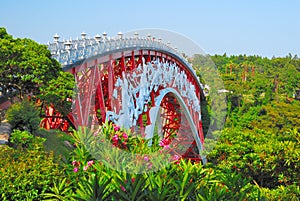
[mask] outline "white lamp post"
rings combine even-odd
[[[60,37],[59,36],[57,33],[52,37],[54,38],[54,42],[57,43],[58,42]]]
[[[118,37],[120,40],[123,39],[123,33],[122,32],[118,32]]]
[[[86,39],[86,35],[87,35],[84,31],[83,33],[82,31],[81,36],[84,41]]]
[[[101,37],[98,33],[95,37],[96,42],[98,42],[99,43],[101,39]]]

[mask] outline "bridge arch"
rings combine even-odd
[[[167,88],[160,91],[160,95],[157,97],[155,105],[158,105],[150,109],[151,122],[156,122],[146,127],[146,139],[152,139],[154,136],[154,134],[158,134],[162,138],[168,138],[168,134],[164,133],[164,129],[165,123],[170,123],[165,120],[162,114],[163,114],[162,110],[167,109],[162,107],[166,97],[168,102],[171,102],[171,104],[175,104],[174,99],[178,106],[179,104],[179,108],[180,112],[178,119],[180,119],[177,126],[180,127],[176,131],[176,137],[180,142],[181,146],[180,150],[176,150],[177,154],[179,153],[184,157],[188,155],[191,151],[195,151],[195,145],[197,146],[198,151],[204,151],[204,146],[203,148],[204,140],[203,136],[199,135],[199,131],[193,120],[188,107],[185,104],[185,102],[179,93],[175,89],[171,88]],[[202,161],[206,161],[205,155],[201,155]],[[155,127],[159,127],[157,129],[160,133],[155,133]],[[186,135],[187,132],[193,135]],[[183,144],[183,141],[188,142]],[[168,126],[167,129],[171,129]]]

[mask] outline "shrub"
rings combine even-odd
[[[14,144],[19,144],[23,146],[24,145],[31,143],[31,142],[34,137],[32,134],[27,131],[13,130],[12,134],[11,132],[10,142]]]
[[[300,197],[300,187],[297,183],[287,186],[282,186],[284,185],[279,186],[275,189],[261,188],[261,194],[265,197],[267,197],[269,201],[288,200],[292,200],[298,201]]]
[[[230,169],[233,172],[237,171],[257,182],[262,187],[275,188],[281,184],[290,185],[295,181],[299,180],[299,171],[297,171],[299,164],[299,146],[296,142],[297,131],[286,133],[284,137],[258,129],[251,131],[242,131],[235,129],[224,129],[220,142],[216,147],[214,151],[210,154],[209,159],[214,161],[219,169],[223,171]]]
[[[52,152],[48,153],[41,150],[31,150],[29,149],[21,151],[5,146],[0,149],[0,199],[5,201],[6,200],[42,200],[42,194],[49,191],[54,184],[54,180],[56,180],[63,177],[63,172],[61,167],[54,160],[54,156]]]
[[[10,139],[10,144],[15,148],[23,149],[27,148],[32,149],[39,149],[43,147],[43,142],[44,144],[45,140],[46,139],[32,135],[29,131],[25,130],[24,131],[18,130],[15,129],[11,134]]]
[[[13,104],[6,112],[6,117],[8,121],[12,126],[12,129],[27,130],[32,133],[34,133],[39,127],[40,120],[39,116],[39,112],[38,112],[33,104],[32,104],[27,100],[22,100],[24,101]]]

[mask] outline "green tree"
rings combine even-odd
[[[40,98],[43,102],[43,103],[47,105],[52,104],[55,106],[56,110],[60,111],[61,114],[65,116],[71,112],[71,104],[72,104],[68,99],[68,98],[72,98],[73,94],[73,89],[75,85],[75,81],[73,76],[71,73],[60,71],[58,76],[57,79],[53,79],[48,82],[48,85],[44,85],[40,90],[41,90]]]
[[[30,39],[15,39],[7,33],[5,28],[0,28],[0,91],[4,97],[11,99],[17,97],[22,100],[25,97],[32,97],[35,99],[40,99],[45,105],[53,104],[56,110],[65,116],[70,113],[71,103],[67,98],[72,98],[74,83],[74,79],[73,75],[67,72],[63,72],[61,66],[55,59],[51,58],[51,54],[46,45],[41,45]]]
[[[44,85],[48,85],[49,81],[56,78],[61,70],[61,68],[59,64],[56,60],[51,58],[51,54],[45,45],[41,45],[34,41],[30,39],[18,39],[20,38],[15,39],[8,35],[5,28],[0,28],[0,90],[3,95],[11,98],[16,96],[22,99],[26,96],[34,96],[40,92],[38,89]]]

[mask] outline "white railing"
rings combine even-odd
[[[197,76],[193,68],[177,49],[172,47],[170,43],[166,43],[159,39],[155,39],[149,36],[144,38],[140,38],[136,35],[130,38],[124,38],[120,35],[113,38],[104,37],[86,38],[84,37],[81,39],[62,41],[58,41],[58,37],[53,43],[48,43],[48,48],[51,52],[53,58],[57,60],[64,67],[70,65],[78,61],[83,60],[89,58],[93,56],[105,54],[112,52],[120,51],[126,49],[141,49],[139,50],[147,49],[167,52],[168,53],[177,57],[180,61],[184,63],[194,75],[197,79]]]
[[[181,57],[185,60],[182,56],[177,50],[161,40],[154,39],[150,37],[142,38],[135,37],[133,38],[126,38],[119,37],[115,38],[102,38],[94,39],[94,38],[70,40],[64,41],[56,41],[52,43],[48,43],[48,49],[51,51],[52,57],[59,61],[63,65],[69,65],[77,61],[88,58],[92,56],[99,55],[109,52],[119,50],[130,48],[150,49],[159,50],[163,50]]]

